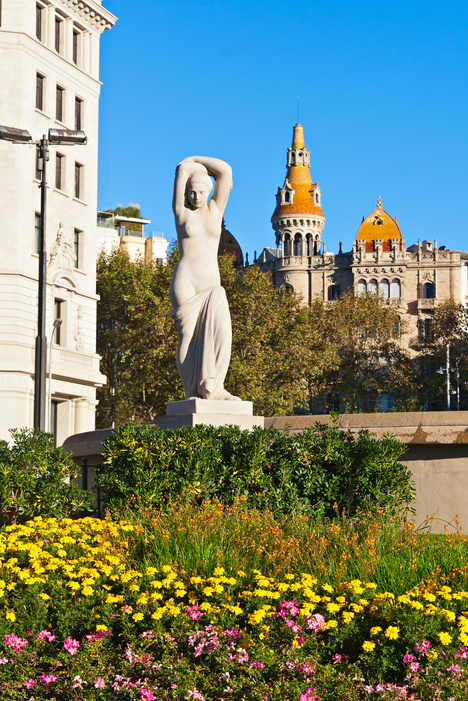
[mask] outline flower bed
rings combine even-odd
[[[167,565],[159,567],[135,561],[126,541],[140,528],[127,522],[116,523],[88,518],[77,520],[36,519],[23,526],[8,526],[0,535],[0,685],[4,699],[124,700],[183,699],[275,701],[327,701],[367,699],[466,699],[468,695],[468,593],[445,586],[420,586],[400,596],[377,590],[375,583],[356,580],[330,585],[306,573],[266,577],[259,570],[230,572],[218,567],[208,577]]]

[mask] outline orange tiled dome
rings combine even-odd
[[[319,216],[325,219],[321,206],[316,204],[313,189],[315,186],[312,181],[310,173],[310,165],[298,164],[288,166],[285,185],[286,183],[295,191],[291,203],[282,203],[278,198],[278,203],[273,214],[272,219],[293,215],[314,215]],[[298,124],[294,126],[292,146],[293,149],[301,149],[305,147],[302,125]]]
[[[400,239],[400,247],[401,245],[402,235],[396,220],[391,217],[382,207],[381,199],[379,195],[376,209],[364,219],[360,226],[356,235],[356,240],[366,240],[366,251],[370,251],[374,250],[373,240],[383,240],[383,251],[391,251],[390,239]]]

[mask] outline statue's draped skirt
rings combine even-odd
[[[230,312],[224,288],[220,286],[215,286],[198,293],[171,312],[178,332],[177,365],[184,387],[186,398],[201,396],[200,387],[203,380],[214,379],[214,389],[210,399],[217,399],[222,390],[230,360],[232,336]]]

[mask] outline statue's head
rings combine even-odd
[[[190,203],[193,207],[198,209],[206,204],[213,185],[211,178],[207,173],[201,172],[195,172],[189,179],[187,183],[187,197]]]

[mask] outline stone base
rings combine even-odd
[[[163,417],[157,417],[154,423],[164,430],[181,428],[183,426],[194,426],[199,424],[210,425],[218,427],[229,424],[238,426],[243,429],[251,430],[253,427],[264,427],[264,417],[258,416],[253,416],[253,403],[249,401],[209,400],[197,398],[176,402],[167,403],[167,415]]]
[[[167,416],[194,414],[216,414],[253,416],[253,402],[249,401],[231,400],[210,400],[197,398],[182,401],[170,402],[166,405],[166,410]]]

